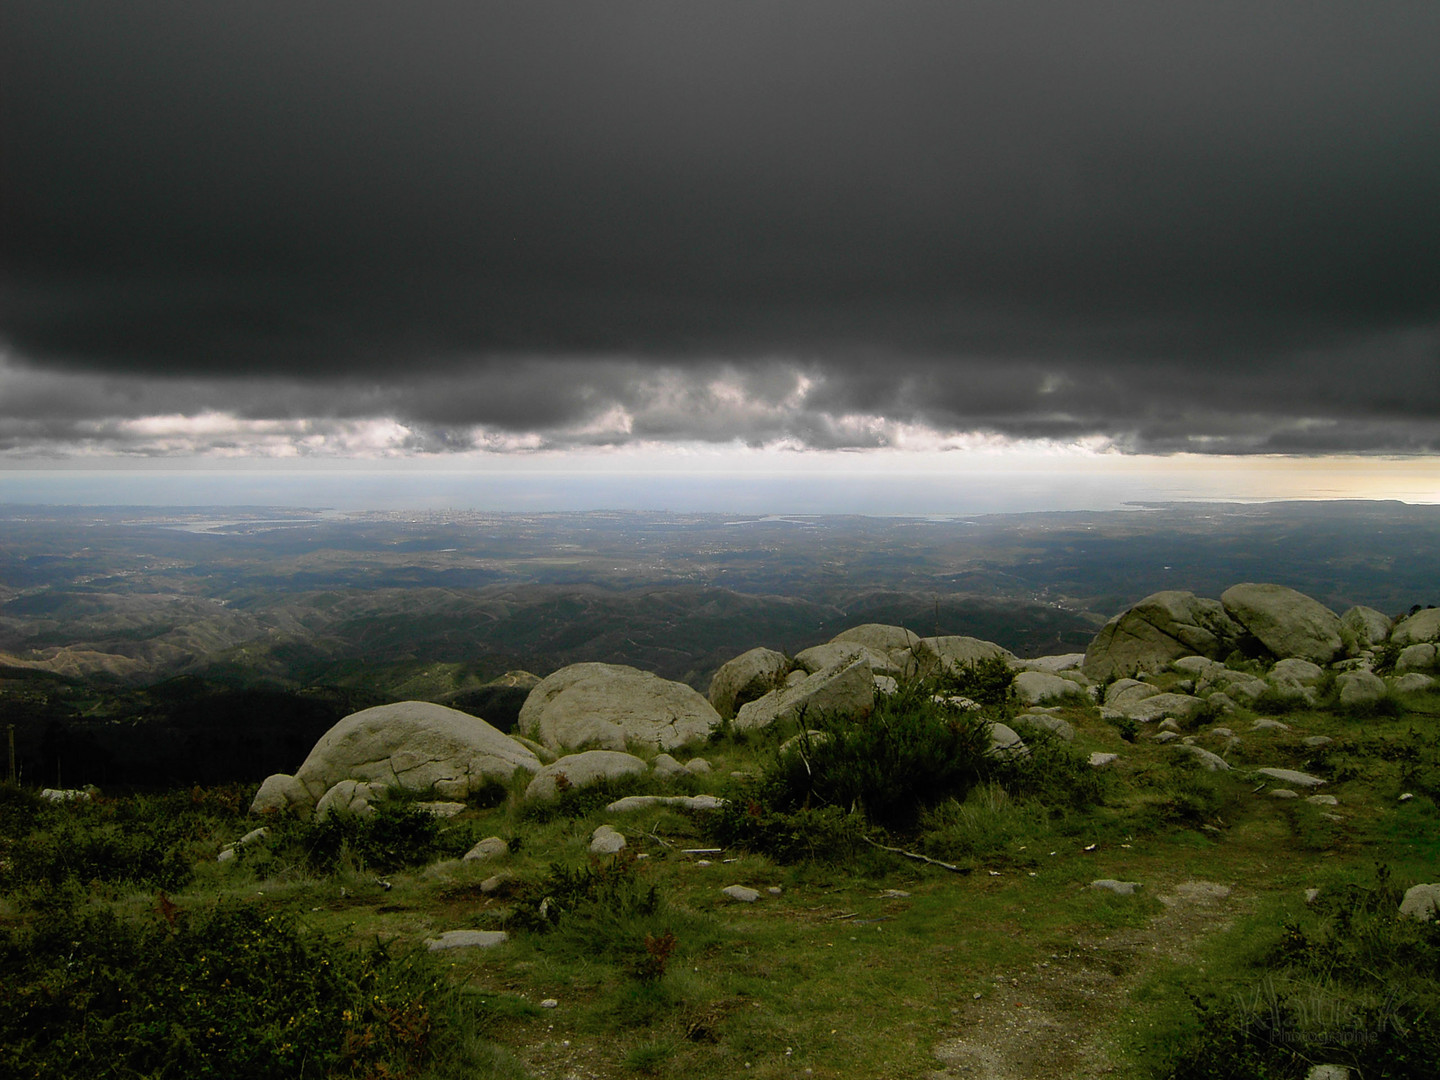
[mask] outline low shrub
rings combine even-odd
[[[1251,965],[1250,976],[1190,994],[1194,1033],[1176,1055],[1169,1074],[1173,1080],[1208,1078],[1303,1077],[1316,1060],[1346,1066],[1359,1074],[1399,1078],[1430,1078],[1440,1057],[1440,926],[1398,916],[1401,892],[1385,867],[1378,867],[1373,883],[1325,891],[1301,916],[1284,923]]]
[[[228,905],[193,911],[179,909],[161,894],[155,911],[140,921],[122,920],[107,908],[72,914],[0,938],[0,982],[8,988],[0,998],[0,1075],[183,1078],[201,1077],[300,1078],[338,1075],[406,1076],[429,1055],[430,998],[439,984],[425,953],[394,957],[380,946],[360,952],[303,929],[293,918],[251,905]]]
[[[1003,657],[993,656],[953,666],[936,678],[933,691],[943,695],[956,695],[965,697],[984,707],[1001,708],[1014,703],[1013,685],[1016,673]]]
[[[308,865],[317,872],[330,874],[348,863],[357,864],[373,871],[386,872],[431,861],[441,853],[441,824],[434,815],[410,803],[383,801],[373,805],[373,814],[367,816],[332,814],[321,820],[313,820],[298,827],[293,837],[303,848]],[[288,839],[282,834],[280,843]]]

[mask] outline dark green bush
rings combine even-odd
[[[943,695],[956,695],[968,698],[981,706],[1000,707],[1010,704],[1014,698],[1013,684],[1016,673],[1002,656],[994,656],[954,666],[937,678],[934,690]]]
[[[962,798],[984,772],[989,740],[985,722],[974,713],[957,713],[934,703],[923,690],[915,689],[880,698],[872,715],[863,721],[805,718],[802,732],[790,749],[778,755],[766,771],[753,798],[769,810],[786,813],[832,806],[846,811],[861,810],[869,821],[887,828],[911,828],[922,809],[946,798]]]
[[[335,814],[306,823],[299,828],[297,836],[311,869],[329,874],[340,868],[347,859],[370,870],[386,872],[430,861],[441,853],[441,825],[434,815],[409,803],[383,801],[373,805],[373,814],[367,816]]]
[[[427,1056],[430,1022],[428,999],[439,984],[424,952],[395,959],[379,946],[363,953],[302,929],[291,917],[250,905],[228,905],[193,912],[177,908],[162,898],[155,913],[138,922],[123,921],[105,909],[50,919],[28,931],[15,931],[0,939],[0,1076],[155,1078],[231,1077],[283,1079],[353,1074],[403,1076]]]
[[[755,797],[742,794],[730,798],[725,805],[705,818],[708,838],[721,847],[736,847],[766,855],[779,863],[790,864],[807,861],[822,862],[850,862],[863,845],[867,826],[863,817],[833,806],[784,812],[768,808]]]

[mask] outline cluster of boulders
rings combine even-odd
[[[1192,720],[1204,710],[1222,715],[1266,696],[1314,701],[1328,667],[1340,669],[1335,681],[1342,704],[1362,704],[1394,690],[1416,690],[1431,684],[1440,636],[1440,609],[1423,609],[1396,623],[1376,610],[1357,606],[1339,615],[1294,589],[1272,584],[1238,584],[1216,601],[1178,590],[1152,594],[1106,623],[1084,652],[1022,660],[997,644],[966,636],[921,637],[901,627],[873,624],[854,627],[792,657],[768,648],[753,648],[719,667],[706,697],[690,687],[626,666],[598,663],[573,664],[531,684],[511,735],[468,713],[428,702],[402,702],[356,712],[325,733],[294,775],[269,776],[254,799],[253,812],[367,813],[374,801],[393,788],[460,801],[526,773],[525,799],[545,800],[601,779],[646,773],[679,775],[709,770],[703,759],[678,763],[667,751],[701,740],[727,721],[743,731],[810,717],[861,720],[873,711],[877,695],[895,692],[901,681],[951,672],[978,661],[1002,660],[1016,672],[1014,684],[1024,723],[1073,739],[1071,726],[1055,712],[1066,703],[1097,703],[1108,718],[1172,726]],[[1013,730],[997,723],[990,729],[994,752],[1024,753],[1024,745]],[[1222,661],[1237,651],[1272,661],[1263,675],[1230,668]],[[1387,643],[1399,654],[1389,683],[1374,672],[1379,649]]]

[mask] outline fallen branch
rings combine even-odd
[[[922,854],[891,846],[881,844],[866,837],[865,841],[871,845],[886,851],[900,855],[906,858],[932,865],[957,873],[970,873],[968,869],[961,868],[955,865],[931,858]]]

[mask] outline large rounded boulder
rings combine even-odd
[[[630,742],[666,751],[706,736],[722,722],[718,711],[693,688],[628,666],[592,662],[570,665],[543,679],[531,692],[521,710],[517,726],[519,732],[554,750],[592,748],[623,752]]]
[[[1227,614],[1221,603],[1187,591],[1167,590],[1149,595],[1106,623],[1087,648],[1082,669],[1089,678],[1098,680],[1160,670],[1175,660],[1194,655],[1216,660],[1227,654],[1244,632]]]
[[[489,785],[508,783],[517,769],[534,774],[542,765],[531,751],[477,717],[429,702],[407,701],[374,707],[346,716],[320,738],[295,775],[312,807],[335,785],[346,780],[378,783],[393,788],[419,792],[433,792],[441,798],[462,800]]]
[[[922,638],[912,648],[920,676],[926,678],[939,674],[950,674],[962,669],[967,665],[999,658],[1011,664],[1016,663],[1016,657],[1010,651],[995,643],[963,635],[948,635]]]
[[[714,709],[723,717],[731,717],[739,707],[759,698],[783,685],[790,666],[784,653],[762,647],[752,649],[730,660],[717,670],[710,683],[708,698]]]
[[[1245,583],[1229,587],[1220,598],[1227,613],[1277,658],[1298,658],[1324,665],[1334,660],[1343,650],[1340,618],[1335,613],[1314,599],[1288,587],[1275,584]]]
[[[1432,642],[1440,638],[1440,608],[1427,608],[1416,612],[1396,624],[1390,639],[1401,646],[1425,642]]]
[[[778,721],[790,719],[807,722],[821,718],[838,719],[864,719],[874,710],[875,682],[869,663],[861,656],[843,658],[833,666],[811,674],[795,684],[772,692],[743,706],[735,716],[735,727],[740,730],[768,727]]]

